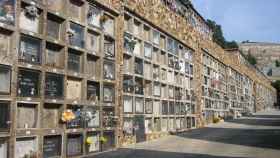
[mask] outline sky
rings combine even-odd
[[[192,0],[194,6],[201,15],[206,19],[210,19],[215,21],[222,26],[225,38],[229,41],[235,40],[241,42],[247,40],[257,42],[275,42],[280,43],[280,0]]]

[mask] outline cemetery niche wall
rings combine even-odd
[[[130,143],[157,138],[165,135],[172,131],[188,130],[188,127],[180,126],[181,120],[186,119],[187,114],[183,113],[180,113],[180,109],[175,109],[175,103],[180,106],[182,104],[191,103],[191,98],[185,97],[183,100],[183,91],[191,91],[190,82],[183,83],[184,80],[188,81],[193,78],[193,74],[190,69],[193,68],[193,62],[191,56],[193,55],[194,51],[176,39],[141,18],[127,10],[124,15],[124,31],[123,42],[124,51],[123,58],[124,68],[122,69],[123,77],[123,90],[124,95],[122,103],[123,103],[124,120],[123,124],[124,132],[124,143]],[[144,131],[138,130],[140,124],[135,124],[135,119],[139,116],[145,117],[142,121]],[[168,124],[169,120],[178,120],[176,127],[176,122],[174,121],[174,128],[169,128]],[[186,62],[188,66],[184,66]],[[193,117],[196,117],[193,112]]]
[[[0,4],[0,120],[0,157],[6,158],[65,157],[86,156],[116,147],[119,143],[117,134],[118,130],[118,96],[118,84],[116,80],[118,76],[119,35],[116,31],[119,11],[94,1],[74,0],[35,0],[31,1],[21,0],[2,0]]]

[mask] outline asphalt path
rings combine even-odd
[[[157,140],[136,144],[118,149],[118,150],[95,155],[91,158],[167,158],[280,158],[280,112],[270,111],[272,112],[265,112],[259,113],[252,117],[246,117],[217,124],[213,124],[201,129],[197,129],[177,135],[173,135]]]

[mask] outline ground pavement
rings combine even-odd
[[[210,125],[205,128],[197,129],[182,134],[169,136],[161,139],[137,144],[125,147],[114,151],[96,155],[91,158],[280,158],[280,112],[271,111],[269,112],[265,112],[257,113],[254,117],[250,117],[233,120],[222,123]]]

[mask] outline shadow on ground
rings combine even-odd
[[[173,152],[155,151],[149,150],[131,149],[119,149],[119,150],[111,152],[100,154],[92,157],[97,158],[242,158],[240,157],[234,157],[220,156],[216,156],[201,154],[180,153]]]
[[[230,120],[226,120],[226,122],[229,122],[248,125],[267,126],[280,126],[280,115],[256,115],[255,117],[251,117],[251,119],[242,119]]]
[[[280,115],[255,115],[255,117],[260,118],[268,118],[266,119],[272,118],[276,118],[280,119]]]
[[[241,145],[255,147],[275,149],[280,149],[280,128],[264,129],[259,129],[227,128],[218,127],[213,128],[209,127],[207,128],[196,129],[191,132],[179,134],[178,136],[186,138],[202,140],[222,143],[229,144]],[[261,126],[274,126],[272,127],[280,126],[280,115],[270,116],[272,115],[259,115],[254,119],[240,119],[228,121],[226,122],[232,122],[238,124],[254,125]],[[278,117],[279,119],[274,119]]]
[[[191,132],[178,135],[178,136],[186,138],[202,140],[216,142],[228,144],[242,145],[247,146],[276,149],[280,149],[280,130],[258,130],[242,129],[220,128],[205,128],[203,129],[198,129]]]
[[[223,128],[222,124],[219,126],[197,129],[193,130],[189,132],[178,134],[177,136],[184,138],[194,139],[227,144],[248,146],[249,147],[257,147],[265,149],[273,149],[280,150],[280,129],[275,127],[280,125],[280,116],[257,115],[256,118],[244,119],[232,120],[235,124],[226,127],[231,127],[229,128]],[[135,149],[122,148],[115,151],[99,154],[91,157],[98,158],[241,158],[243,157],[220,156],[204,154],[191,153],[175,152],[157,151],[153,150]],[[261,125],[259,128],[253,130],[251,126],[239,128],[238,124],[247,125]],[[273,126],[266,128],[262,129],[262,126]],[[189,148],[186,146],[182,146],[182,148]],[[279,120],[275,119],[279,117]]]

